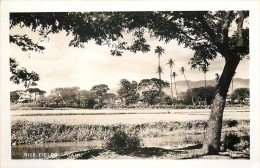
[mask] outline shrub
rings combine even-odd
[[[108,140],[106,144],[106,148],[112,150],[122,150],[120,149],[128,150],[128,151],[136,149],[140,147],[141,145],[141,139],[138,137],[137,132],[135,132],[132,134],[128,134],[123,131],[119,130],[120,131],[116,131],[113,136],[109,139]]]
[[[238,122],[239,121],[233,120],[231,120],[227,122],[228,127],[233,127],[237,126]]]
[[[193,127],[193,124],[190,122],[189,121],[186,125],[186,129],[189,130]]]
[[[227,146],[227,149],[234,150],[236,150],[235,147],[236,144],[240,143],[240,139],[237,134],[233,133],[228,133],[230,134],[226,134],[224,138],[224,142]]]
[[[242,150],[246,150],[250,148],[250,136],[246,135],[240,137],[240,142],[234,145],[235,150],[242,151]]]
[[[101,109],[102,107],[102,105],[95,104],[93,107],[95,109]]]
[[[238,151],[241,151],[246,150],[250,148],[250,145],[249,141],[241,141],[241,142],[234,145],[234,149]]]
[[[206,130],[208,126],[208,123],[205,121],[198,121],[195,125],[196,130],[197,129]]]

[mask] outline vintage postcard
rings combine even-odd
[[[220,5],[214,8],[188,1],[184,3],[172,1],[152,2],[138,1],[84,2],[34,2],[26,1],[17,3],[4,1],[1,7],[2,36],[1,75],[1,167],[32,167],[37,164],[44,167],[95,165],[99,167],[105,164],[109,167],[124,165],[157,167],[161,165],[170,166],[176,165],[188,167],[190,161],[199,166],[206,163],[213,166],[229,167],[233,165],[244,167],[256,167],[259,162],[259,125],[257,121],[259,106],[257,102],[259,95],[259,77],[256,72],[259,71],[259,41],[256,37],[259,24],[257,17],[259,13],[259,2],[253,1],[244,6],[245,0],[235,4],[227,3],[225,8],[222,1],[209,3],[209,5]],[[192,9],[188,4],[195,5]]]

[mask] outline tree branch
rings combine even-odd
[[[222,35],[223,43],[227,48],[228,46],[228,32],[231,21],[230,19],[231,13],[231,11],[228,11],[226,17],[225,16],[225,21],[222,27]]]
[[[237,41],[237,47],[239,47],[243,46],[243,39],[242,32],[243,28],[244,14],[242,11],[238,11],[239,17],[237,27],[237,34],[238,32]]]
[[[222,40],[218,37],[217,36],[215,32],[209,25],[204,18],[203,14],[199,13],[198,12],[197,16],[201,24],[204,31],[206,31],[210,38],[213,44],[216,45],[217,48],[219,52],[222,56],[226,57],[228,54],[226,47],[223,45]]]

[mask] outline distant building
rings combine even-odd
[[[34,97],[29,92],[25,91],[20,91],[18,92],[19,96],[19,100],[18,98],[17,103],[30,103],[34,101]]]

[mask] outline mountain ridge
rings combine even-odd
[[[249,79],[235,78],[233,80],[233,89],[234,91],[237,88],[249,88]],[[179,92],[183,92],[187,91],[188,87],[185,80],[183,81],[177,81],[176,83],[177,91]],[[204,87],[205,85],[205,81],[203,80],[195,81],[187,80],[191,88]],[[206,83],[207,86],[216,86],[216,80],[207,80]],[[229,91],[231,91],[232,89],[232,83],[231,83]],[[166,93],[168,93],[167,91]],[[174,83],[173,84],[174,86]]]
[[[233,90],[235,90],[237,88],[249,88],[249,79],[238,78],[234,78],[233,81]],[[181,80],[183,81],[176,81],[176,85],[177,91],[178,93],[182,92],[186,92],[188,88],[187,84],[185,80]],[[205,85],[205,81],[203,80],[195,81],[187,80],[189,84],[190,87],[193,88],[200,87],[204,87]],[[217,80],[211,79],[206,81],[207,86],[215,86],[217,84],[216,81]],[[108,91],[111,93],[117,93],[117,91],[119,88],[119,87],[117,88],[112,88]],[[169,95],[171,94],[170,88],[166,88],[168,89],[164,89],[165,93]],[[173,90],[175,96],[175,90],[174,81],[173,84]],[[232,83],[230,86],[229,92],[233,91],[232,90]]]

